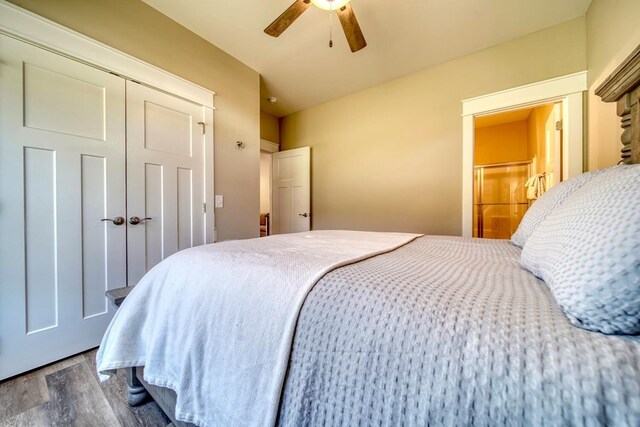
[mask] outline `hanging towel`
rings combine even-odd
[[[539,198],[546,190],[546,173],[537,174],[529,178],[525,184],[527,191],[527,199],[534,200]]]

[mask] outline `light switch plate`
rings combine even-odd
[[[223,196],[221,195],[215,195],[215,208],[223,208],[224,204]]]

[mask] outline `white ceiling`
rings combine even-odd
[[[291,4],[292,0],[143,0],[150,5],[254,69],[261,74],[261,110],[280,117],[424,68],[448,61],[584,15],[592,0],[352,0],[351,4],[368,43],[366,48],[356,53],[350,52],[338,20],[334,18],[334,47],[328,48],[329,14],[313,5],[278,38],[269,37],[262,31]],[[268,104],[267,98],[275,95],[280,101],[275,105]]]

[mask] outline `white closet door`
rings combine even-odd
[[[205,189],[204,167],[205,163],[205,137],[201,123],[205,123],[207,113],[204,107],[133,82],[127,82],[127,204],[129,220],[128,231],[128,284],[136,284],[145,273],[163,259],[180,250],[203,244],[205,240],[205,217],[204,213]],[[142,221],[132,225],[132,217],[137,217]]]
[[[124,155],[125,151],[125,82],[118,77],[5,36],[0,37],[0,380],[98,345],[113,313],[104,295],[105,290],[125,285],[125,262],[126,226],[100,220],[125,215]]]

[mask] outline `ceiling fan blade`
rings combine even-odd
[[[276,38],[285,31],[301,14],[309,8],[310,4],[310,0],[297,0],[287,9],[264,30],[265,33]]]
[[[356,52],[367,46],[367,44],[357,20],[349,3],[338,10],[337,13],[349,45],[352,52]]]

